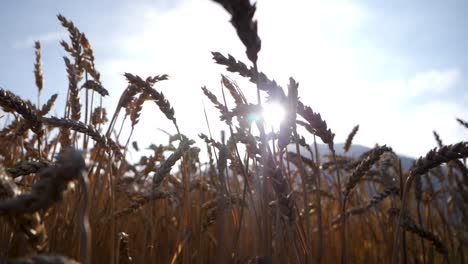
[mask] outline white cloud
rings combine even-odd
[[[466,107],[468,92],[462,95],[465,100],[453,102],[447,98],[448,92],[460,84],[459,70],[430,70],[418,73],[407,79],[380,80],[369,82],[351,82],[347,85],[352,88],[346,91],[331,106],[323,105],[323,111],[326,115],[333,130],[337,132],[337,141],[344,141],[348,132],[354,124],[360,123],[360,130],[356,138],[356,142],[369,146],[377,143],[390,145],[398,152],[415,157],[425,154],[430,149],[435,146],[432,131],[437,130],[444,139],[444,143],[448,144],[467,139],[467,133],[455,121],[456,116],[468,116],[468,111]],[[434,93],[439,96],[433,97],[421,97],[422,93]]]
[[[372,15],[370,11],[352,2],[336,1],[299,1],[286,5],[281,1],[259,1],[257,15],[262,44],[259,61],[260,69],[284,85],[292,75],[300,82],[299,93],[302,101],[321,113],[337,136],[337,142],[343,141],[352,127],[359,122],[361,126],[355,142],[370,146],[376,143],[388,144],[400,152],[414,156],[422,155],[433,146],[432,130],[437,129],[448,144],[467,137],[458,127],[453,118],[468,116],[467,109],[460,104],[447,102],[443,97],[461,82],[461,70],[457,68],[430,69],[398,75],[385,73],[395,68],[404,70],[409,58],[398,58],[377,47],[362,45],[363,41],[358,38],[360,29]],[[119,28],[120,36],[113,41],[116,51],[115,58],[100,63],[106,87],[121,87],[111,92],[117,102],[117,95],[126,87],[122,74],[128,72],[143,76],[167,73],[172,77],[169,81],[159,83],[155,86],[163,92],[174,107],[182,132],[194,138],[198,132],[207,133],[201,100],[205,101],[213,131],[216,135],[221,128],[218,118],[219,114],[203,96],[200,87],[205,85],[221,98],[219,84],[219,73],[225,73],[224,68],[213,63],[209,51],[219,51],[229,53],[247,63],[243,47],[229,21],[229,16],[220,6],[206,0],[188,0],[180,3],[177,7],[164,11],[145,6],[131,7],[138,12],[128,16],[127,28]],[[160,127],[173,132],[170,124],[153,104],[146,104],[134,138],[143,141],[142,146],[150,142],[160,142],[161,133],[156,132],[156,128]],[[247,97],[255,101],[255,90],[248,82],[233,74],[228,74],[237,80]],[[421,102],[417,101],[422,95],[430,95]],[[434,96],[438,96],[437,100],[430,101]]]
[[[15,48],[29,48],[34,46],[35,41],[40,41],[42,45],[43,44],[46,44],[54,42],[59,41],[62,39],[66,39],[68,35],[64,32],[48,32],[38,35],[28,36],[27,38],[15,42],[14,45]]]
[[[441,71],[432,70],[416,76],[408,82],[408,94],[414,96],[421,95],[424,93],[436,93],[448,92],[459,80],[461,76],[460,70],[456,69],[449,69]]]

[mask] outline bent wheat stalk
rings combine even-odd
[[[396,223],[393,245],[392,264],[396,264],[398,256],[398,246],[400,235],[400,226],[404,224],[404,213],[407,198],[407,194],[412,182],[417,175],[421,175],[427,173],[431,169],[439,166],[442,164],[452,160],[456,160],[468,157],[468,142],[460,142],[453,145],[444,146],[438,149],[436,148],[428,152],[424,158],[420,157],[410,170],[410,174],[406,181],[403,191],[400,214]]]

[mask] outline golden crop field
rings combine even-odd
[[[212,52],[214,62],[227,71],[221,78],[222,91],[215,92],[203,87],[201,91],[217,110],[226,129],[220,141],[215,140],[210,133],[200,133],[198,139],[189,139],[177,125],[187,117],[178,116],[170,101],[158,88],[158,83],[171,81],[168,75],[144,76],[128,73],[123,76],[128,84],[121,95],[109,93],[96,66],[91,42],[75,23],[61,15],[57,16],[60,24],[68,31],[69,40],[60,42],[67,55],[64,59],[68,80],[68,90],[60,116],[50,114],[58,97],[41,98],[43,83],[41,42],[35,44],[34,76],[38,95],[37,104],[0,87],[1,119],[3,126],[0,130],[0,263],[391,263],[468,263],[468,172],[466,164],[468,141],[445,146],[435,131],[437,147],[425,153],[408,168],[403,167],[400,158],[390,146],[378,145],[359,156],[350,156],[353,138],[359,130],[358,125],[350,132],[345,144],[335,144],[335,135],[322,115],[300,98],[299,82],[292,78],[282,87],[258,68],[257,63],[261,43],[254,14],[257,8],[247,0],[239,1],[216,0],[231,16],[231,23],[245,48],[248,64],[221,52]],[[138,125],[144,102],[154,102],[159,114],[172,122],[177,133],[170,135],[167,144],[141,146],[130,137]],[[275,101],[285,109],[285,116],[278,131],[269,132],[262,117],[262,105]],[[250,80],[257,89],[257,98],[246,98],[240,86],[229,75]],[[106,108],[101,99],[108,96],[120,98],[115,110]],[[140,153],[146,146],[150,151],[137,160],[129,158],[128,152]],[[467,121],[454,117],[454,122],[468,129]],[[324,154],[317,146],[323,143],[328,148]],[[123,127],[131,131],[128,137],[121,134]],[[226,97],[235,105],[227,105]]]

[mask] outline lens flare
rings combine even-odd
[[[277,103],[267,103],[263,105],[262,117],[263,117],[265,123],[265,127],[267,130],[271,129],[274,131],[278,131],[280,127],[280,125],[284,118],[285,114],[285,110],[283,106]]]

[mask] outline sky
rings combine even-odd
[[[258,68],[285,88],[290,76],[299,82],[299,96],[303,102],[321,115],[335,134],[335,142],[343,142],[355,124],[361,127],[353,142],[370,147],[376,144],[387,144],[399,153],[418,158],[436,145],[431,131],[436,130],[446,145],[468,139],[468,131],[455,121],[457,117],[468,121],[468,16],[468,1],[462,0],[437,1],[433,0],[393,1],[348,0],[289,0],[258,0],[256,17],[262,45],[258,63]],[[174,108],[181,132],[193,138],[200,132],[208,133],[203,111],[203,102],[207,110],[211,128],[214,134],[227,129],[219,120],[219,114],[204,96],[200,88],[205,86],[221,98],[220,73],[237,81],[243,91],[252,102],[256,102],[255,87],[238,75],[226,72],[223,67],[213,63],[210,51],[217,51],[232,55],[248,64],[243,47],[229,21],[230,17],[219,5],[208,0],[66,1],[52,0],[34,1],[21,0],[17,1],[0,1],[0,25],[0,86],[35,102],[37,94],[33,78],[34,40],[41,41],[44,78],[43,100],[58,92],[60,101],[64,102],[68,85],[62,57],[66,54],[59,44],[60,39],[68,39],[66,32],[60,25],[56,17],[59,13],[72,20],[79,29],[86,34],[94,50],[97,69],[101,72],[103,84],[111,93],[103,100],[111,112],[126,85],[123,73],[128,72],[142,76],[169,74],[170,80],[156,84],[155,89],[163,92]],[[168,138],[158,127],[175,134],[175,130],[153,104],[147,102],[133,137],[144,146],[151,142],[164,143]],[[52,114],[61,115],[63,108],[57,108]]]

